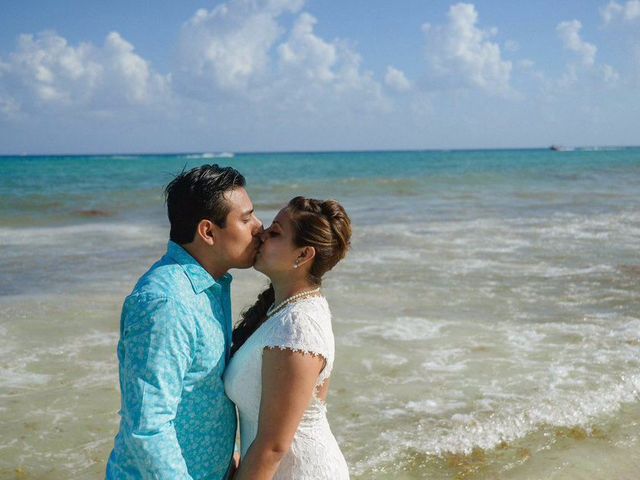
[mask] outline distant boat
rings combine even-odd
[[[571,147],[569,147],[558,145],[551,145],[549,148],[551,149],[549,150],[561,152],[571,151],[575,150]]]

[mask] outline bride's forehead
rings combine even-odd
[[[273,223],[278,223],[282,225],[289,222],[289,218],[287,209],[288,208],[284,207],[278,213],[273,220]]]

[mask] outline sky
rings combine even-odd
[[[224,1],[178,0],[169,1],[25,0],[3,3],[0,19],[0,154],[42,154],[291,151],[498,148],[546,147],[552,144],[571,146],[640,145],[640,0],[489,1],[389,0],[232,0]]]

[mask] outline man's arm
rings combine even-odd
[[[123,333],[124,353],[123,375],[125,380],[124,400],[126,405],[126,442],[131,448],[134,462],[145,478],[170,478],[174,480],[190,479],[173,424],[182,394],[184,377],[190,365],[196,337],[193,321],[188,312],[175,300],[163,298],[139,299],[135,305],[131,305]]]

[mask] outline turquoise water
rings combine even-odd
[[[639,149],[626,149],[611,151],[578,151],[557,153],[544,150],[421,152],[304,153],[298,154],[239,154],[232,158],[211,159],[197,155],[54,157],[0,157],[1,178],[0,187],[0,220],[4,226],[34,226],[75,223],[81,220],[85,211],[98,210],[106,217],[134,219],[141,212],[161,212],[159,187],[167,183],[176,171],[198,165],[207,161],[233,165],[244,173],[255,196],[266,205],[283,201],[280,194],[292,191],[335,196],[362,201],[383,196],[395,197],[416,196],[425,199],[453,193],[476,194],[484,201],[494,201],[496,208],[509,209],[519,205],[530,206],[525,196],[500,199],[502,195],[510,195],[517,189],[527,190],[529,194],[555,194],[570,191],[580,194],[588,188],[605,191],[610,188],[634,191],[632,181],[637,173]]]
[[[337,359],[329,402],[330,420],[355,478],[485,478],[636,478],[640,473],[636,452],[640,444],[640,376],[640,149],[557,152],[534,150],[240,154],[218,158],[210,154],[126,156],[0,157],[0,333],[6,340],[0,347],[0,478],[100,478],[116,427],[118,402],[115,350],[119,306],[138,276],[164,251],[168,229],[161,190],[177,171],[204,163],[230,164],[242,172],[259,215],[267,225],[277,210],[295,195],[338,198],[351,214],[355,226],[352,253],[328,278],[324,289],[334,312]],[[234,289],[235,313],[253,300],[265,279],[253,271],[237,271]]]

